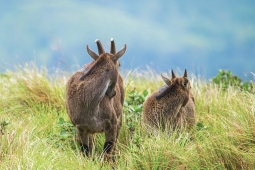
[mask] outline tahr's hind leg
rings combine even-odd
[[[89,135],[85,129],[80,126],[76,126],[77,128],[78,133],[78,137],[81,149],[81,151],[84,155],[89,156],[90,156],[91,152],[90,154],[89,145]]]
[[[116,138],[117,134],[116,135],[117,130],[117,126],[116,125],[112,125],[110,121],[109,120],[105,120],[105,142],[104,146],[105,160],[109,161],[107,160],[109,160],[111,156],[112,158],[112,152],[115,146],[116,142]]]
[[[117,127],[116,136],[116,142],[113,149],[112,153],[113,157],[114,162],[116,158],[116,153],[117,143],[119,135],[122,125],[122,115],[120,115]]]

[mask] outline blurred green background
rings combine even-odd
[[[251,0],[239,1],[240,0],[210,1],[195,0],[191,1],[186,0],[180,1],[163,1],[143,0],[139,1],[131,0],[127,1],[107,0],[90,1],[82,0],[63,0],[59,1],[53,0],[36,1],[28,0],[18,1],[12,0],[6,1],[0,0],[0,71],[3,72],[7,69],[12,69],[17,65],[33,61],[39,66],[46,66],[51,73],[59,70],[72,71],[93,60],[88,55],[85,48],[87,44],[96,52],[95,39],[100,39],[107,52],[110,47],[110,39],[114,37],[118,51],[125,44],[127,44],[127,52],[121,59],[121,69],[144,69],[148,67],[159,72],[169,72],[170,69],[181,70],[187,69],[196,75],[209,79],[218,73],[219,69],[231,70],[235,74],[245,80],[254,80],[251,72],[255,73],[255,1]]]

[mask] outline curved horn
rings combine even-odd
[[[116,53],[113,59],[116,61],[122,56],[123,56],[126,50],[126,45],[125,43],[121,50]]]
[[[115,43],[113,38],[111,38],[111,46],[110,53],[112,54],[116,54],[116,50]]]
[[[173,78],[171,79],[176,78],[176,76],[173,70],[171,70],[172,77]]]
[[[185,68],[184,76],[182,77],[188,77],[187,74],[187,70]]]
[[[171,80],[164,76],[163,75],[162,73],[161,76],[164,82],[169,86],[171,85]]]
[[[97,44],[99,56],[100,55],[103,53],[105,53],[105,52],[101,43],[100,40],[96,39],[95,41]]]
[[[87,51],[90,56],[95,60],[97,60],[99,57],[96,53],[91,50],[87,44]]]

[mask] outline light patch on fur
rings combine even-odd
[[[169,86],[165,85],[161,87],[157,90],[159,93],[160,93],[165,90],[165,89]]]
[[[86,73],[84,72],[88,69],[89,65],[90,64],[86,64],[81,67],[83,68],[81,68],[76,72]]]
[[[103,98],[110,84],[110,80],[109,79],[106,83],[106,85],[105,85],[103,90],[99,97],[99,98]]]

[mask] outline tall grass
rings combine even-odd
[[[96,150],[89,160],[80,154],[75,138],[75,131],[68,119],[65,108],[65,83],[68,77],[64,75],[48,75],[45,69],[40,70],[36,67],[31,65],[20,68],[15,71],[8,71],[0,76],[0,169],[118,169],[239,169],[255,169],[255,95],[232,88],[222,91],[217,85],[191,77],[192,88],[196,101],[196,111],[198,119],[197,126],[190,131],[176,132],[170,136],[166,133],[160,132],[154,135],[149,135],[141,124],[141,105],[146,96],[164,84],[160,76],[151,70],[145,71],[131,71],[122,74],[125,82],[126,95],[123,120],[123,125],[119,139],[117,161],[116,163],[107,163],[101,161],[104,139],[104,135],[96,135]]]

